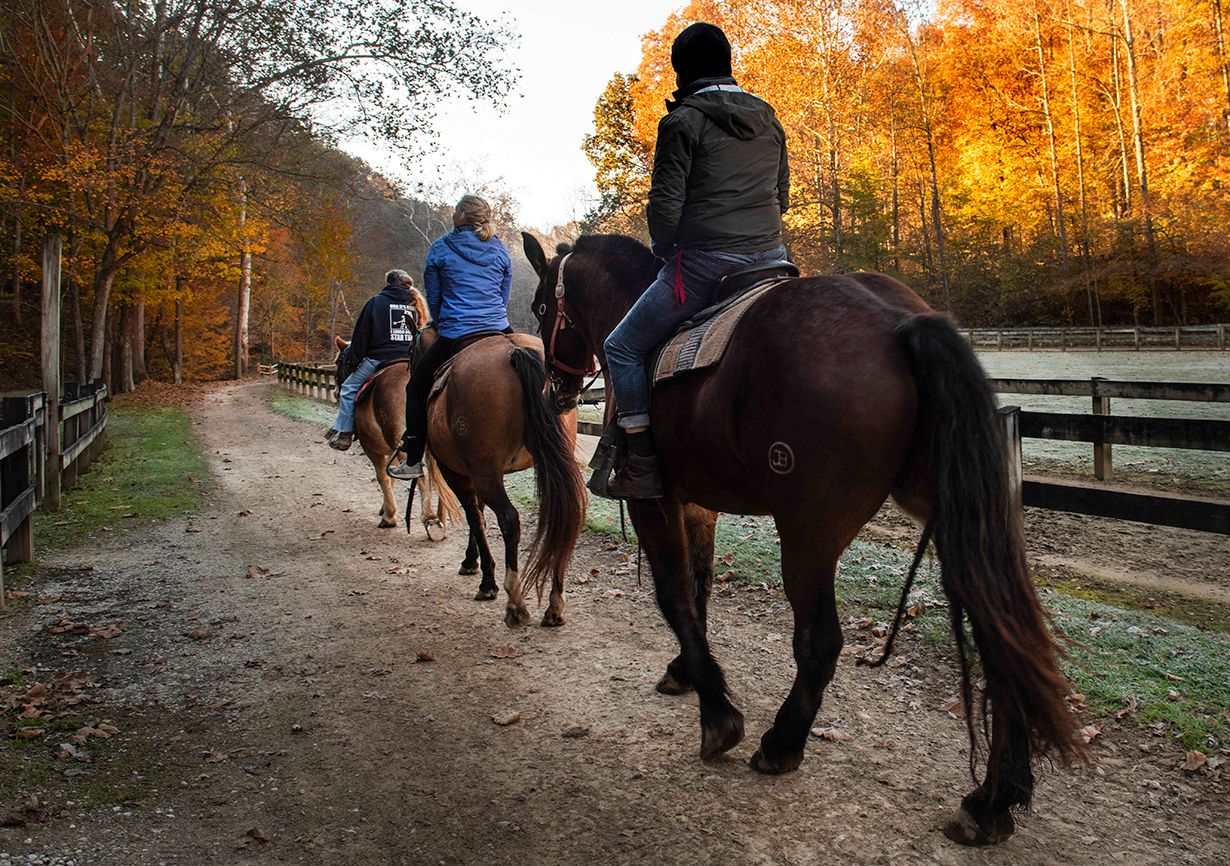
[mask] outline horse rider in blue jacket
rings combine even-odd
[[[342,452],[350,448],[354,437],[355,400],[359,390],[383,362],[405,357],[413,344],[414,333],[420,323],[414,321],[415,308],[410,293],[414,279],[404,270],[391,270],[386,275],[386,285],[381,291],[369,299],[357,319],[347,351],[351,358],[359,359],[357,367],[342,384],[339,390],[339,407],[337,417],[326,436],[329,446]]]
[[[740,267],[787,258],[781,234],[783,212],[788,208],[789,176],[785,134],[770,104],[740,88],[732,76],[731,47],[724,33],[713,24],[698,22],[684,29],[672,44],[671,59],[678,86],[658,127],[647,214],[653,253],[665,263],[654,281],[604,342],[606,365],[615,396],[617,422],[626,434],[628,457],[610,481],[607,491],[616,498],[651,498],[663,496],[663,484],[650,429],[650,383],[646,367],[648,355],[681,324],[715,302],[715,284],[720,277]]]
[[[405,481],[422,475],[422,459],[426,445],[428,397],[437,371],[476,335],[495,332],[512,333],[507,316],[512,276],[510,257],[503,243],[495,236],[491,207],[479,196],[466,195],[458,202],[453,216],[454,230],[434,242],[429,250],[424,270],[426,298],[438,336],[416,364],[406,388],[406,432],[399,451],[405,454],[404,462],[389,469],[389,475]]]

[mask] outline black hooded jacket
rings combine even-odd
[[[784,132],[770,104],[738,88],[732,78],[700,79],[676,94],[678,101],[668,104],[668,113],[659,123],[648,209],[648,225],[655,252],[666,257],[676,248],[749,253],[765,251],[781,244],[781,218],[789,204],[789,173]]]
[[[370,298],[359,315],[353,330],[349,353],[356,363],[364,358],[386,361],[404,357],[410,352],[414,331],[421,323],[415,322],[415,308],[408,289],[400,285],[386,285],[380,292]]]

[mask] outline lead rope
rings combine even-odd
[[[683,278],[682,267],[682,249],[677,251],[675,264],[674,295],[676,302],[679,307],[683,307],[686,302],[686,292]]]

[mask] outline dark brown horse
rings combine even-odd
[[[486,536],[482,509],[489,506],[495,513],[505,546],[506,623],[511,627],[522,625],[530,618],[524,599],[524,585],[542,586],[548,577],[551,582],[550,600],[541,625],[558,626],[564,623],[563,579],[584,519],[586,499],[584,485],[575,455],[575,412],[559,416],[548,403],[542,343],[536,336],[514,334],[485,337],[464,348],[451,362],[443,388],[430,399],[428,417],[428,443],[445,482],[457,493],[470,528],[469,542],[460,574],[482,574],[476,600],[494,599],[498,592],[494,577],[494,563]],[[537,531],[529,552],[524,582],[518,566],[520,515],[504,490],[503,475],[534,466],[539,504]]]
[[[751,761],[754,768],[770,775],[796,769],[843,644],[833,584],[839,556],[889,496],[926,525],[914,567],[933,533],[962,660],[963,692],[971,703],[963,619],[968,615],[992,710],[986,780],[965,797],[945,831],[966,845],[999,842],[1015,829],[1010,809],[1028,804],[1033,788],[1032,758],[1050,752],[1065,761],[1082,755],[1054,645],[1026,566],[1020,517],[1010,491],[993,396],[976,357],[946,317],[935,315],[911,289],[884,275],[856,274],[791,280],[764,295],[740,320],[721,364],[663,382],[652,392],[652,432],[668,479],[663,500],[629,502],[632,519],[652,567],[659,606],[682,647],[658,685],[662,692],[698,691],[704,758],[728,751],[743,738],[743,721],[706,639],[706,610],[712,579],[716,512],[772,515],[780,534],[783,585],[795,616],[793,647],[798,670],[794,685]],[[604,360],[603,342],[655,275],[658,263],[641,243],[619,235],[580,238],[559,281],[560,256],[548,260],[537,240],[525,234],[524,250],[541,279],[533,310],[549,334],[563,303],[566,325],[548,347],[548,362],[556,365],[555,388],[571,393],[592,353]]]

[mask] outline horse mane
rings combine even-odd
[[[614,285],[639,293],[654,280],[659,269],[658,261],[646,245],[636,238],[619,234],[582,235],[576,240],[573,251],[578,254],[587,253],[600,257],[614,278]]]
[[[424,298],[417,288],[410,287],[409,291],[412,303],[414,305],[418,327],[423,327],[428,323],[429,315],[428,307]]]

